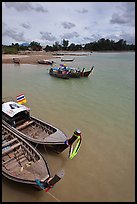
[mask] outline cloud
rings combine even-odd
[[[83,14],[88,12],[88,10],[83,8],[82,10],[77,10],[77,12]]]
[[[102,35],[98,34],[91,34],[91,35],[87,37],[88,36],[82,38],[87,42],[87,41],[90,42],[98,41],[101,37],[102,39]]]
[[[56,39],[56,37],[51,34],[53,33],[48,32],[44,32],[40,31],[41,37],[42,40],[53,41],[57,40]]]
[[[134,33],[130,33],[123,31],[122,32],[115,34],[106,35],[105,38],[108,39],[114,40],[116,42],[120,40],[121,39],[127,40],[125,41],[129,44],[135,44],[135,34]]]
[[[79,34],[76,32],[72,32],[70,33],[66,33],[62,35],[60,35],[62,39],[70,39],[75,37],[79,37]]]
[[[24,11],[28,11],[33,10],[39,12],[48,12],[45,8],[40,5],[36,5],[36,7],[33,6],[31,2],[26,2],[28,3],[24,2],[18,2],[20,3],[16,2],[5,2],[6,7],[9,8],[13,8],[19,12],[22,11],[23,12]]]
[[[127,40],[125,41],[129,44],[135,44],[135,36],[132,32],[132,34],[130,34],[126,32],[122,32],[120,36],[118,37],[121,39]]]
[[[2,39],[6,37],[11,38],[13,41],[18,42],[27,42],[31,41],[27,39],[24,37],[24,32],[18,32],[17,29],[13,28],[9,28],[7,24],[3,22],[2,23]]]
[[[5,36],[9,37],[16,41],[20,42],[25,41],[26,43],[26,39],[24,37],[24,33],[22,32],[18,32],[14,29],[8,28],[2,32],[2,35]]]
[[[120,13],[121,13],[120,15],[118,11],[118,13],[114,13],[112,16],[111,21],[110,19],[110,23],[115,24],[125,25],[134,26],[135,24],[135,4],[132,2],[127,2],[121,5],[124,6],[119,9],[121,10]]]
[[[37,7],[33,9],[36,10],[38,12],[44,12],[42,13],[47,12],[49,11],[40,5],[37,5]]]
[[[89,30],[90,28],[86,26],[84,28],[85,30]]]
[[[123,16],[120,15],[116,13],[112,15],[112,19],[109,21],[113,24],[127,24],[127,19]]]
[[[84,37],[83,39],[86,41],[92,42],[93,41],[93,37]]]
[[[112,35],[114,36],[114,40],[125,36],[128,41],[133,40],[135,43],[135,2],[106,2],[102,3],[98,2],[73,2],[71,5],[70,2],[6,2],[2,2],[2,19],[4,23],[2,25],[3,39],[2,39],[5,44],[11,44],[13,39],[19,38],[19,40],[24,39],[24,40],[30,38],[30,41],[34,40],[40,42],[44,45],[46,40],[50,44],[63,39],[68,39],[71,41],[71,38],[74,43],[80,42],[84,42],[85,43],[91,41],[91,42],[96,41],[100,38],[106,38],[106,36]],[[124,30],[127,34],[127,38],[124,32]],[[17,38],[17,34],[19,35]]]
[[[70,22],[63,22],[62,24],[65,29],[72,29],[70,28],[75,27],[75,24],[74,24]]]
[[[22,23],[21,26],[26,29],[30,29],[31,27],[29,23]]]

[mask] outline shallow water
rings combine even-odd
[[[45,157],[48,161],[52,174],[63,168],[65,172],[64,178],[52,189],[48,193],[42,192],[38,192],[29,186],[16,183],[3,178],[2,181],[2,201],[24,201],[39,202],[43,201],[52,202],[60,201],[64,202],[71,201],[89,201],[93,202],[102,201],[106,202],[121,201],[135,201],[135,53],[131,52],[122,52],[120,53],[93,53],[88,56],[75,56],[74,62],[66,62],[67,65],[81,68],[85,67],[88,71],[94,64],[93,74],[86,78],[65,80],[52,77],[48,73],[50,65],[32,65],[2,64],[2,97],[12,96],[14,98],[21,93],[25,94],[27,100],[27,104],[31,109],[31,114],[56,126],[62,130],[70,137],[76,128],[80,128],[82,133],[82,144],[79,152],[74,159],[70,160],[67,158],[68,150],[58,155],[40,148]],[[57,64],[61,63],[60,59],[53,59]]]

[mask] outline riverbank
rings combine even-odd
[[[38,60],[44,60],[42,59],[49,60],[53,58],[53,57],[52,53],[48,52],[49,53],[45,52],[27,52],[29,53],[21,54],[2,54],[2,63],[8,63],[13,64],[14,62],[13,63],[13,58],[17,58],[20,59],[20,64],[37,64],[38,62]]]
[[[23,52],[19,54],[2,54],[2,63],[4,63],[13,64],[14,62],[13,63],[13,58],[16,58],[20,59],[20,64],[37,64],[38,62],[38,60],[54,60],[54,58],[63,58],[64,55],[70,55],[77,56],[90,55],[90,52],[70,52],[66,51],[60,52],[53,52],[37,51],[26,51],[28,52]]]

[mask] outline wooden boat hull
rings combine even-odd
[[[69,75],[70,78],[80,78],[81,77],[81,73],[79,72],[70,72]]]
[[[50,61],[38,60],[38,63],[41,64],[47,65],[51,65],[55,62],[54,61]]]
[[[62,131],[50,124],[34,117],[32,116],[30,116],[30,120],[29,122],[27,121],[28,124],[25,124],[25,123],[22,125],[17,127],[17,128],[12,126],[5,121],[3,121],[4,124],[14,131],[19,135],[25,139],[31,142],[38,144],[48,145],[57,144],[64,144],[64,142],[67,138],[67,137]],[[23,126],[24,124],[24,128]]]
[[[70,62],[74,61],[74,57],[73,59],[61,59],[61,61],[66,62]]]
[[[13,58],[13,62],[19,64],[20,64],[20,59],[18,58]]]
[[[88,77],[91,73],[94,67],[94,65],[88,72],[87,70],[86,72],[84,67],[82,71],[81,72],[79,68],[72,68],[68,67],[64,64],[60,64],[62,70],[65,70],[69,72],[69,77],[72,78],[73,78]]]
[[[92,70],[87,71],[83,71],[86,69],[84,67],[81,73],[81,77],[87,77],[92,73],[94,66],[90,69]]]
[[[65,79],[69,79],[70,78],[68,72],[66,73],[62,73],[58,71],[55,71],[51,68],[49,72],[50,75],[55,77]]]
[[[47,162],[43,157],[40,152],[37,151],[32,145],[2,123],[2,175],[11,180],[21,183],[29,184],[34,186],[35,188],[37,185],[35,179],[39,179],[42,183],[48,180],[51,176],[51,175]]]
[[[35,117],[30,115],[30,109],[23,105],[19,105],[19,104],[13,101],[9,101],[11,102],[3,102],[2,107],[2,123],[6,126],[12,131],[13,131],[21,137],[36,145],[40,144],[52,147],[55,151],[59,153],[68,147],[68,146],[65,145],[65,142],[68,138],[66,134],[65,134],[59,129],[50,124]]]

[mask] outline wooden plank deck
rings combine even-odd
[[[11,140],[2,144],[2,147],[8,146],[8,145],[13,143],[13,142],[17,141],[17,138],[15,138]]]
[[[2,155],[4,155],[8,153],[14,149],[15,148],[19,147],[21,144],[20,142],[12,146],[5,150],[2,150]]]

